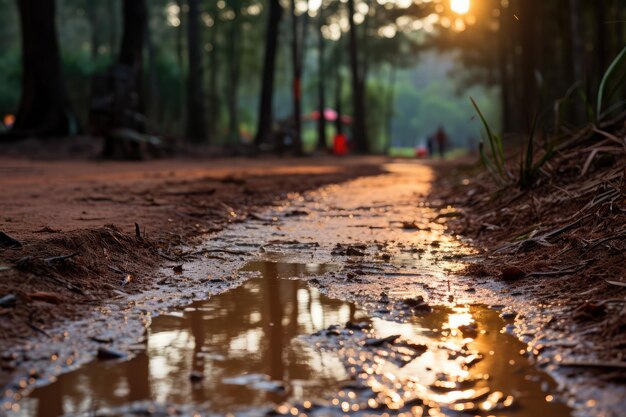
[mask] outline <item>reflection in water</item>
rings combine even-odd
[[[545,401],[552,383],[547,376],[535,369],[521,353],[526,346],[501,330],[504,324],[496,312],[481,306],[435,307],[432,313],[413,317],[404,324],[378,319],[370,320],[352,304],[328,298],[302,281],[284,278],[324,274],[329,266],[255,262],[244,269],[262,272],[263,279],[252,279],[239,288],[205,301],[194,303],[183,309],[155,318],[149,330],[145,352],[126,362],[95,362],[59,378],[57,382],[37,390],[21,402],[19,415],[48,417],[120,406],[136,401],[151,400],[164,404],[168,403],[205,405],[210,411],[221,412],[289,401],[293,406],[280,405],[277,410],[286,414],[310,413],[316,397],[330,400],[317,409],[316,415],[342,415],[347,412],[369,415],[428,415],[433,417],[452,414],[533,417],[543,415],[554,417],[570,416],[570,410],[561,404]],[[401,336],[389,344],[365,343],[367,339]],[[371,325],[370,329],[344,325],[347,321]],[[313,342],[297,338],[317,333]]]
[[[318,352],[293,337],[314,332],[334,323],[344,323],[356,312],[348,303],[327,298],[302,281],[283,278],[326,273],[332,266],[318,265],[283,264],[259,262],[247,265],[246,270],[259,270],[264,279],[252,279],[239,288],[205,301],[194,303],[180,312],[155,317],[149,329],[146,352],[127,362],[95,362],[59,378],[57,382],[37,390],[21,404],[23,414],[45,417],[118,406],[131,402],[150,399],[160,402],[187,403],[209,403],[212,410],[221,411],[242,407],[281,402],[289,397],[302,399],[320,396],[346,376],[342,365],[335,356]],[[223,381],[238,382],[236,378],[246,374],[264,376],[281,384],[257,384],[261,389],[256,389],[248,384],[228,384]]]
[[[526,345],[513,336],[502,331],[504,323],[496,311],[479,305],[474,306],[434,307],[431,314],[411,318],[406,324],[374,319],[372,329],[377,338],[396,335],[412,344],[424,345],[429,348],[422,354],[405,361],[406,350],[397,342],[389,349],[363,351],[359,345],[347,355],[357,358],[361,365],[362,375],[351,375],[374,391],[376,395],[360,399],[360,403],[348,405],[351,409],[376,408],[383,403],[388,409],[409,410],[409,415],[427,415],[431,416],[456,415],[461,412],[465,415],[512,416],[534,417],[539,416],[562,417],[571,416],[571,410],[566,406],[553,400],[549,393],[555,389],[555,384],[546,374],[535,368],[526,355]],[[419,407],[410,407],[415,402],[420,403]]]

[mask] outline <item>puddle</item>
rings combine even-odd
[[[370,327],[359,333],[347,328],[333,330],[338,333],[333,341],[318,340],[318,345],[338,352],[352,380],[356,382],[353,388],[342,389],[330,402],[330,406],[345,412],[366,415],[382,415],[386,412],[395,415],[416,416],[464,416],[535,417],[543,415],[554,417],[566,417],[572,414],[571,409],[555,399],[555,383],[548,375],[534,367],[529,360],[527,346],[503,329],[507,326],[497,312],[482,305],[449,307],[434,307],[430,313],[413,317],[403,323],[393,322],[376,318],[372,319]],[[392,343],[377,345],[386,338],[394,339]]]
[[[342,415],[348,412],[365,415],[406,412],[410,415],[448,415],[453,414],[534,417],[541,415],[558,417],[571,415],[569,408],[552,400],[553,382],[531,365],[524,354],[526,346],[510,335],[500,331],[505,324],[495,311],[479,306],[434,308],[431,313],[413,317],[404,324],[368,317],[364,311],[349,303],[327,297],[304,281],[290,278],[321,275],[338,268],[332,265],[252,262],[243,269],[262,273],[263,278],[253,278],[236,289],[155,318],[147,332],[145,350],[131,360],[96,361],[68,374],[60,376],[56,382],[36,390],[19,402],[19,410],[12,415],[48,417],[120,408],[139,401],[153,401],[159,404],[194,404],[206,411],[222,413],[275,405],[279,414]],[[400,336],[390,343],[376,341],[389,336]],[[360,323],[345,327],[346,322]]]

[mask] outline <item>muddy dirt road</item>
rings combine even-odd
[[[5,363],[18,368],[17,375],[4,391],[3,411],[14,416],[98,415],[264,415],[359,416],[381,415],[431,416],[457,415],[512,416],[619,416],[625,406],[626,391],[621,384],[604,382],[571,366],[568,346],[584,343],[584,336],[573,337],[569,326],[547,326],[559,318],[560,306],[535,303],[518,290],[510,292],[506,283],[490,278],[465,278],[454,273],[478,257],[472,245],[446,233],[445,221],[459,214],[453,207],[441,207],[427,202],[434,173],[425,165],[398,162],[385,164],[385,174],[361,178],[301,194],[292,194],[281,203],[205,238],[198,244],[175,247],[182,262],[170,262],[154,272],[156,286],[129,296],[122,293],[109,303],[97,305],[81,320],[55,326],[22,347],[5,353]]]

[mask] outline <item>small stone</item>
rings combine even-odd
[[[383,338],[373,339],[369,339],[364,342],[364,345],[370,347],[377,347],[381,346],[385,344],[391,344],[397,340],[400,336],[401,335],[393,335]]]
[[[477,337],[478,333],[478,328],[476,324],[472,323],[473,324],[463,325],[458,327],[459,331],[460,330],[464,337],[468,337],[473,338]]]
[[[527,275],[524,271],[519,268],[515,266],[510,266],[503,268],[501,271],[501,277],[503,280],[510,281],[516,280],[524,278]]]
[[[13,238],[5,233],[1,231],[0,232],[0,247],[4,248],[17,249],[21,248],[22,246],[21,242]]]
[[[113,341],[112,337],[99,335],[98,336],[94,336],[90,337],[91,340],[98,343],[102,343],[105,344],[112,343]]]
[[[512,320],[516,318],[517,314],[518,313],[512,312],[504,312],[500,315],[503,320]]]
[[[427,304],[422,296],[416,296],[416,297],[403,300],[402,303],[407,307],[413,310],[413,313],[416,315],[428,314],[428,313],[432,312],[432,308]]]
[[[192,371],[190,374],[189,379],[193,382],[199,382],[203,380],[204,378],[204,374],[198,371]]]
[[[355,322],[349,321],[345,324],[345,328],[351,330],[358,331],[362,331],[371,327],[371,323],[367,322]]]
[[[112,348],[103,347],[99,347],[97,353],[97,358],[107,360],[112,359],[116,359],[125,358],[126,356],[127,355],[123,352]]]
[[[6,308],[7,307],[15,307],[15,306],[17,302],[17,297],[11,293],[0,298],[0,307]]]
[[[346,255],[349,256],[363,256],[365,255],[363,251],[357,248],[353,247],[348,247],[346,251]]]

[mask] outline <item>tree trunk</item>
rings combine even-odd
[[[145,31],[145,27],[147,20],[147,8],[145,0],[124,0],[123,9],[124,20],[123,23],[123,34],[121,47],[118,62],[131,68],[139,81],[143,67],[143,47]],[[140,82],[136,84],[139,86]]]
[[[240,7],[239,0],[230,0],[230,6],[234,13],[234,18],[230,21],[229,39],[228,44],[229,80],[227,87],[227,95],[229,118],[229,141],[231,145],[237,145],[240,143],[239,122],[239,89],[240,67],[240,50],[239,46],[241,25],[240,18]]]
[[[88,22],[89,22],[90,32],[90,45],[91,59],[96,60],[99,53],[99,49],[101,44],[100,35],[100,28],[98,22],[97,4],[91,0],[85,0],[84,5]]]
[[[535,76],[536,64],[536,17],[536,4],[531,1],[525,0],[520,2],[521,45],[522,47],[522,84],[523,88],[522,105],[523,107],[522,112],[529,125],[537,110],[537,100],[538,94]]]
[[[523,60],[522,54],[518,52],[522,46],[521,38],[522,36],[521,24],[518,18],[520,14],[520,1],[510,0],[508,8],[503,8],[503,13],[504,19],[508,24],[509,29],[508,33],[509,41],[510,78],[511,82],[509,86],[511,101],[511,106],[515,107],[515,111],[510,115],[511,117],[512,128],[510,133],[519,133],[523,131],[525,127],[525,121],[526,115],[521,107],[523,102],[524,93],[522,64]]]
[[[581,12],[579,0],[569,0],[571,52],[572,65],[574,76],[574,83],[580,83],[580,87],[584,87],[585,81],[585,56],[584,45],[581,22]],[[577,122],[582,122],[585,116],[585,109],[581,106],[576,106],[572,111],[573,114]]]
[[[188,0],[189,11],[188,14],[188,51],[189,69],[187,83],[187,98],[188,102],[187,111],[187,125],[186,136],[188,140],[195,142],[203,142],[206,138],[206,131],[204,121],[204,114],[202,76],[202,65],[200,55],[199,22],[199,13],[198,0]]]
[[[334,43],[332,54],[332,60],[334,68],[335,84],[334,82],[335,94],[335,110],[338,116],[335,122],[335,134],[338,135],[343,134],[344,128],[341,118],[342,112],[342,89],[343,87],[341,70],[343,62],[343,51],[345,46],[341,44],[345,38],[341,37]],[[334,142],[332,146],[334,149]]]
[[[218,130],[218,126],[220,122],[221,109],[217,89],[219,69],[218,48],[218,37],[220,22],[219,18],[216,13],[214,16],[214,24],[211,30],[211,42],[212,48],[209,53],[209,108],[207,120],[208,120],[208,131],[209,141],[215,141]]]
[[[123,7],[123,27],[122,42],[118,59],[118,63],[131,69],[133,76],[133,92],[136,97],[136,108],[132,109],[144,114],[145,103],[142,92],[143,68],[143,48],[144,44],[145,28],[147,21],[147,9],[146,0],[124,0]],[[132,108],[134,103],[129,103]]]
[[[55,0],[19,0],[18,5],[20,16],[22,40],[22,95],[15,123],[9,135],[16,136],[52,136],[72,134],[76,133],[76,119],[71,109],[62,74],[60,56],[55,24]]]
[[[389,82],[387,90],[387,98],[385,119],[386,129],[386,140],[384,146],[384,153],[388,154],[391,146],[392,136],[392,124],[394,112],[395,92],[396,78],[397,70],[394,62],[392,62],[390,66]]]
[[[108,6],[107,10],[110,24],[109,29],[109,51],[111,58],[117,50],[118,46],[118,12],[115,1],[108,1]],[[94,1],[92,0],[86,0],[89,1]]]
[[[296,12],[296,0],[291,0],[290,5],[291,9],[292,27],[292,42],[291,46],[292,50],[293,82],[293,105],[294,139],[293,148],[296,155],[302,155],[302,112],[301,108],[302,98],[301,86],[302,82],[302,71],[305,45],[304,38],[306,31],[306,20],[308,13],[302,14],[303,21],[301,31]]]
[[[354,0],[348,0],[349,28],[349,45],[350,65],[352,77],[353,103],[354,110],[353,125],[353,140],[355,151],[362,154],[368,153],[369,149],[365,125],[364,83],[360,72],[358,54],[359,50],[355,23],[354,19],[355,11],[355,4]]]
[[[339,62],[336,65],[336,72],[335,95],[335,109],[338,116],[335,122],[335,126],[336,134],[339,135],[343,134],[343,124],[341,119],[342,111],[342,87],[343,89],[342,77]]]
[[[511,31],[510,33],[511,18],[510,10],[508,7],[503,9],[500,24],[500,32],[497,37],[498,47],[498,62],[499,78],[501,97],[502,121],[502,130],[508,133],[513,130],[512,115],[514,113],[511,108],[512,101],[510,91],[511,80],[509,76],[509,57],[511,48],[509,43]]]
[[[604,1],[594,2],[594,6],[596,22],[596,36],[594,53],[595,51],[595,60],[597,64],[595,80],[599,83],[603,74],[607,69],[609,60],[608,53],[609,49],[607,31],[606,6]]]
[[[182,122],[186,114],[186,102],[184,93],[185,89],[185,73],[184,50],[185,47],[184,42],[184,32],[185,22],[183,8],[183,0],[176,0],[176,3],[179,9],[179,24],[176,35],[176,52],[179,74],[178,102],[179,106],[179,118]],[[183,126],[181,126],[180,128],[182,133]]]
[[[151,20],[148,18],[145,25],[145,40],[147,48],[148,68],[148,88],[147,95],[150,99],[150,103],[146,111],[149,118],[157,119],[159,112],[160,97],[158,85],[157,67],[155,46],[152,37],[152,33],[149,22]],[[147,16],[152,7],[153,0],[147,0]]]
[[[266,30],[265,51],[264,63],[262,76],[261,95],[259,110],[259,117],[257,133],[255,140],[256,147],[267,142],[271,137],[272,133],[273,111],[273,97],[275,73],[275,66],[278,43],[279,27],[282,14],[282,9],[279,0],[270,0],[270,8],[268,16],[268,22]]]
[[[321,4],[318,13],[319,13],[318,36],[318,109],[319,113],[318,128],[318,134],[317,149],[320,151],[327,151],[326,125],[325,110],[325,60],[324,54],[325,50],[325,42],[322,29],[324,22],[324,17],[322,5]]]
[[[584,76],[584,56],[581,21],[581,16],[579,0],[569,0],[570,23],[572,56],[572,66],[574,70],[575,82],[583,82]]]

